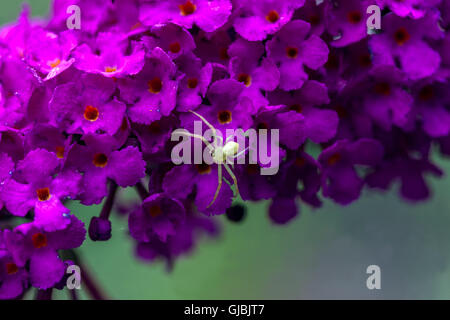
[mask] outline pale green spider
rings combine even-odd
[[[202,140],[210,151],[214,163],[218,165],[218,186],[212,201],[207,207],[208,208],[216,201],[222,185],[222,164],[233,180],[233,182],[236,187],[236,195],[239,196],[239,190],[236,176],[235,175],[227,163],[228,158],[236,159],[246,152],[250,148],[247,148],[239,152],[239,144],[234,141],[228,141],[234,137],[234,135],[229,136],[225,141],[225,145],[223,145],[223,137],[217,134],[217,130],[202,116],[194,111],[190,110],[189,111],[197,116],[210,128],[212,133],[211,136],[213,139],[212,143],[207,140],[204,136],[202,136],[188,132],[183,132],[180,134],[190,137],[196,138]]]

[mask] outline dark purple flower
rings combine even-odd
[[[331,44],[337,47],[342,47],[359,41],[367,36],[367,30],[366,21],[368,17],[365,12],[371,3],[367,0],[339,0],[334,2],[330,1],[326,3],[327,29],[328,31],[334,38]]]
[[[438,70],[441,59],[438,53],[432,49],[425,40],[442,38],[444,34],[440,29],[438,23],[438,16],[431,13],[420,19],[414,20],[401,18],[393,14],[389,14],[383,17],[382,22],[384,32],[370,37],[369,44],[373,52],[375,64],[387,64],[399,66],[412,80],[418,80],[430,76]]]
[[[169,24],[160,25],[156,25],[151,28],[152,36],[144,38],[144,42],[147,47],[151,50],[157,47],[162,49],[173,59],[177,58],[182,55],[190,52],[194,50],[196,45],[192,36],[186,29],[170,22]]]
[[[103,33],[98,36],[95,43],[91,47],[85,43],[80,45],[74,50],[73,55],[75,61],[74,66],[80,70],[89,73],[100,74],[105,77],[114,78],[122,78],[131,75],[135,75],[143,68],[144,64],[145,51],[143,47],[142,43],[132,42],[130,52],[127,54],[128,45],[126,36],[121,34]]]
[[[191,53],[184,55],[177,59],[177,65],[180,72],[185,75],[179,80],[177,100],[177,111],[185,112],[191,109],[194,109],[203,102],[201,101],[205,96],[211,82],[213,69],[211,62],[203,66],[201,60]]]
[[[185,222],[185,210],[183,204],[177,200],[169,197],[163,194],[154,194],[144,200],[141,206],[134,211],[129,216],[129,226],[131,235],[137,240],[141,242],[147,242],[151,241],[152,235],[157,235],[160,241],[166,242],[168,238],[175,235],[179,225]]]
[[[186,28],[190,28],[195,24],[201,29],[208,32],[212,32],[226,23],[227,19],[231,12],[231,4],[229,0],[140,0],[141,3],[139,19],[146,25],[152,26],[158,24],[170,22],[180,25]]]
[[[383,147],[381,143],[376,140],[363,138],[353,142],[346,140],[339,140],[333,145],[323,151],[318,158],[323,170],[322,186],[324,196],[329,197],[341,204],[345,205],[350,203],[358,198],[364,183],[364,179],[360,178],[355,168],[356,165],[373,166],[377,165],[383,158]]]
[[[159,119],[163,116],[168,116],[175,107],[176,103],[176,97],[178,84],[175,77],[176,66],[167,54],[161,49],[156,46],[150,53],[141,72],[132,79],[124,79],[119,82],[119,87],[122,98],[131,105],[128,111],[128,115],[133,122],[144,124],[149,124],[154,121]]]
[[[376,0],[376,2],[381,8],[387,7],[391,10],[397,15],[401,17],[409,16],[415,19],[422,18],[426,14],[427,10],[434,9],[439,3],[440,5],[441,0],[404,0],[400,1],[396,0]]]
[[[5,238],[6,246],[11,253],[15,264],[19,267],[24,267],[29,261],[29,273],[31,284],[36,287],[42,289],[46,289],[52,287],[62,278],[65,273],[65,265],[58,255],[58,250],[65,250],[79,247],[83,243],[86,233],[83,223],[75,217],[71,216],[68,223],[63,230],[53,231],[50,232],[45,230],[33,223],[27,223],[16,227],[13,231],[5,230]]]
[[[4,153],[0,153],[0,210],[3,208],[2,196],[3,192],[2,191],[4,187],[6,182],[11,178],[15,165],[11,158],[6,154]]]
[[[292,90],[299,89],[308,78],[308,76],[304,69],[304,65],[312,69],[316,69],[324,65],[327,60],[329,51],[325,42],[320,38],[314,34],[309,36],[310,30],[310,24],[301,20],[293,20],[284,26],[274,37],[266,43],[266,48],[268,56],[276,63],[279,68],[280,74],[280,88],[287,91]]]
[[[56,154],[43,149],[37,149],[28,153],[24,160],[20,161],[17,165],[13,178],[7,181],[3,190],[2,197],[7,209],[13,214],[17,216],[25,216],[29,210],[34,209],[35,216],[34,221],[35,225],[47,231],[59,230],[65,228],[70,222],[70,210],[65,207],[61,201],[67,197],[75,198],[80,191],[80,186],[81,176],[74,171],[69,170],[61,171],[58,170],[59,164]]]
[[[117,151],[117,143],[115,139],[107,135],[86,135],[83,139],[87,146],[75,145],[70,151],[67,162],[67,167],[73,167],[83,173],[82,188],[80,197],[83,204],[88,205],[96,204],[100,203],[107,193],[107,178],[111,179],[122,187],[134,186],[145,174],[145,162],[143,161],[141,152],[136,147],[130,146]]]
[[[84,74],[79,82],[72,82],[55,87],[52,99],[50,100],[49,107],[55,125],[64,128],[66,132],[82,134],[102,132],[112,135],[117,132],[122,123],[126,108],[125,104],[112,97],[115,90],[115,84],[113,80],[95,75]]]
[[[264,40],[267,36],[275,33],[281,29],[285,24],[289,22],[293,14],[294,10],[304,5],[305,0],[280,1],[268,0],[262,0],[258,1],[252,0],[236,0],[238,15],[234,21],[234,28],[242,37],[250,41],[259,41]]]
[[[195,204],[200,212],[210,215],[216,215],[225,213],[226,209],[231,206],[233,196],[233,192],[228,184],[223,182],[217,198],[213,204],[209,207],[212,201],[218,185],[218,178],[217,165],[199,164],[187,164],[185,165],[176,166],[165,175],[163,183],[163,188],[164,192],[176,198],[185,199],[193,192],[195,192]]]
[[[276,65],[270,58],[262,58],[264,51],[264,46],[261,44],[256,44],[242,39],[238,39],[229,47],[228,54],[232,57],[229,68],[231,77],[245,85],[242,95],[249,98],[253,103],[255,110],[268,105],[268,102],[262,91],[271,91],[276,89],[280,80],[280,75]]]
[[[4,231],[0,231],[0,299],[12,299],[16,298],[21,295],[24,290],[28,285],[28,273],[24,266],[19,267],[15,262],[10,252],[6,249],[6,245],[4,239]]]

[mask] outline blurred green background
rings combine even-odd
[[[243,224],[236,225],[227,221],[225,217],[215,217],[222,223],[223,231],[219,239],[201,239],[197,249],[189,256],[178,261],[172,273],[166,273],[163,263],[149,264],[138,261],[134,256],[132,242],[126,234],[126,221],[120,218],[113,219],[113,238],[105,243],[87,240],[79,252],[109,298],[120,299],[309,299],[314,298],[341,299],[450,299],[450,179],[445,178],[440,180],[432,180],[433,196],[428,202],[419,204],[408,204],[397,197],[397,185],[388,195],[367,190],[359,201],[347,207],[338,207],[327,200],[321,209],[313,211],[302,205],[300,216],[287,226],[273,226],[267,217],[267,203],[263,202],[250,206],[247,218]],[[15,20],[21,6],[21,1],[1,1],[0,6],[0,24]],[[367,290],[366,285],[366,267],[372,264],[381,266],[381,290]],[[75,205],[70,209],[87,223],[91,217],[99,212],[100,207],[87,208],[80,205]],[[49,8],[48,0],[30,0],[33,16],[46,16]],[[450,172],[449,160],[436,159],[446,172]],[[67,292],[58,292],[56,298],[67,299]],[[27,298],[32,298],[34,293],[30,292]]]

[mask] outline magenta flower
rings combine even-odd
[[[49,109],[57,126],[64,127],[66,132],[84,134],[102,132],[112,135],[117,132],[122,123],[126,108],[125,104],[112,97],[116,88],[113,80],[95,75],[83,75],[80,81],[64,84],[55,88],[52,98],[49,103]]]
[[[159,119],[163,116],[168,116],[175,107],[178,83],[175,78],[176,67],[168,55],[161,49],[156,46],[150,53],[141,72],[133,78],[120,81],[119,86],[122,98],[128,103],[132,105],[128,111],[131,120],[137,123],[148,124]]]
[[[85,146],[77,145],[72,148],[68,156],[68,161],[67,165],[76,169],[83,173],[81,200],[84,205],[98,204],[107,195],[107,178],[111,179],[122,187],[134,186],[145,174],[145,163],[142,159],[142,153],[135,147],[130,146],[117,151],[117,142],[111,137],[107,135],[88,135],[83,138],[86,144]]]
[[[4,235],[7,249],[10,251],[14,262],[18,268],[24,267],[27,262],[29,262],[30,273],[29,275],[31,284],[36,287],[42,289],[46,289],[52,287],[64,276],[66,268],[63,262],[58,255],[58,250],[65,250],[79,247],[83,243],[86,233],[83,223],[74,216],[68,218],[69,222],[63,230],[53,231],[47,231],[33,223],[22,224],[14,229],[13,231],[7,230]]]
[[[170,22],[180,25],[186,28],[191,28],[195,24],[204,31],[211,32],[224,25],[231,12],[231,5],[230,0],[146,0],[140,0],[141,6],[139,19],[146,25],[153,25]]]
[[[315,35],[308,36],[310,29],[310,25],[302,20],[294,20],[284,26],[277,35],[266,43],[266,49],[269,57],[278,65],[280,73],[280,88],[287,91],[292,90],[299,89],[308,78],[308,76],[304,69],[304,65],[312,69],[316,69],[324,65],[327,60],[329,51],[327,45],[322,39]]]
[[[53,231],[65,228],[70,222],[70,210],[65,207],[61,201],[67,197],[75,198],[80,191],[81,176],[74,171],[69,170],[61,171],[58,170],[59,164],[56,154],[43,149],[37,149],[28,153],[24,159],[18,163],[12,179],[8,180],[5,184],[1,197],[4,202],[7,209],[13,214],[17,216],[24,216],[32,209],[34,209],[34,221],[35,225],[47,231]]]

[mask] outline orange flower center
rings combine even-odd
[[[33,246],[38,249],[41,248],[46,247],[48,243],[47,236],[44,234],[39,232],[34,234],[33,233],[32,240]]]
[[[38,199],[43,202],[49,200],[51,196],[49,188],[39,188],[41,189],[37,189],[36,191]]]
[[[294,47],[287,47],[286,50],[286,55],[290,58],[294,59],[297,58],[298,54],[298,48]]]
[[[359,63],[362,67],[370,67],[372,64],[372,59],[370,54],[368,53],[366,54],[364,54],[358,57],[360,58],[358,59]]]
[[[160,93],[162,89],[162,82],[160,78],[158,77],[156,77],[149,81],[148,82],[148,87],[150,92],[156,94]]]
[[[271,10],[266,16],[266,20],[270,22],[270,23],[274,23],[278,21],[280,18],[280,17],[277,11],[275,10]]]
[[[193,89],[197,87],[198,83],[198,79],[196,78],[190,78],[187,80],[187,84],[188,88]]]
[[[419,99],[423,101],[428,101],[432,99],[434,95],[434,91],[432,86],[430,85],[426,85],[428,86],[424,86],[420,91],[419,95]]]
[[[260,174],[259,173],[260,167],[256,164],[249,164],[246,168],[246,170],[247,174],[252,175]]]
[[[352,11],[347,14],[347,19],[350,23],[355,24],[356,24],[362,21],[362,15],[360,11]]]
[[[232,115],[230,111],[226,110],[224,111],[220,111],[218,114],[218,119],[221,124],[226,124],[231,122],[232,120]]]
[[[296,165],[294,166],[300,167],[300,168],[304,166],[307,162],[305,158],[301,157],[297,157],[295,160],[294,164]]]
[[[321,20],[319,15],[315,14],[314,14],[309,17],[309,21],[311,25],[317,25],[319,24]]]
[[[160,215],[161,215],[162,211],[160,206],[155,204],[155,205],[150,206],[149,210],[148,211],[149,215],[154,218]]]
[[[382,83],[377,83],[374,88],[376,93],[382,95],[386,96],[390,95],[391,91],[391,88],[389,83],[385,82],[380,82]]]
[[[105,72],[110,73],[115,72],[117,71],[117,67],[105,67]]]
[[[58,146],[54,149],[56,149],[56,154],[57,158],[62,159],[64,158],[65,148],[61,146]]]
[[[303,108],[302,107],[300,104],[294,104],[290,106],[289,109],[293,111],[296,111],[297,113],[301,113]]]
[[[401,46],[402,45],[406,43],[406,42],[410,40],[410,35],[406,29],[407,28],[401,27],[394,33],[394,38],[397,44]]]
[[[148,128],[149,128],[149,132],[153,134],[160,134],[162,130],[161,131],[161,127],[158,121],[154,121],[156,122],[152,122]]]
[[[90,105],[87,105],[84,112],[84,118],[89,121],[94,122],[99,119],[99,111],[97,108]]]
[[[219,50],[219,55],[220,59],[224,60],[228,60],[229,58],[228,52],[228,48],[224,47]]]
[[[99,153],[95,154],[93,159],[93,163],[96,167],[103,168],[107,165],[108,161],[108,157],[103,153]]]
[[[56,58],[55,60],[51,61],[48,63],[51,68],[55,68],[61,63],[60,59]]]
[[[207,164],[203,163],[202,164],[198,164],[197,163],[196,168],[199,174],[209,174],[211,171],[211,166]]]
[[[331,155],[327,160],[328,165],[331,166],[332,166],[338,163],[341,159],[341,155],[338,153],[334,153],[336,154]]]
[[[6,271],[8,275],[12,275],[17,273],[19,270],[19,269],[15,263],[11,262],[7,263],[6,264]]]
[[[329,70],[335,70],[339,68],[339,58],[334,54],[330,53],[328,57],[328,59],[325,65],[325,68]]]
[[[265,122],[262,122],[258,124],[257,127],[258,130],[265,129],[267,129],[265,130],[269,129],[269,125]]]
[[[181,48],[181,47],[180,43],[176,41],[176,42],[171,43],[169,46],[169,51],[175,54],[179,52],[180,52]]]
[[[246,87],[248,87],[250,86],[252,81],[251,76],[245,73],[241,73],[240,75],[239,73],[237,80],[242,83],[244,83]]]
[[[193,14],[196,10],[197,7],[196,6],[192,1],[188,0],[183,4],[179,5],[180,13],[183,16],[185,16]]]

